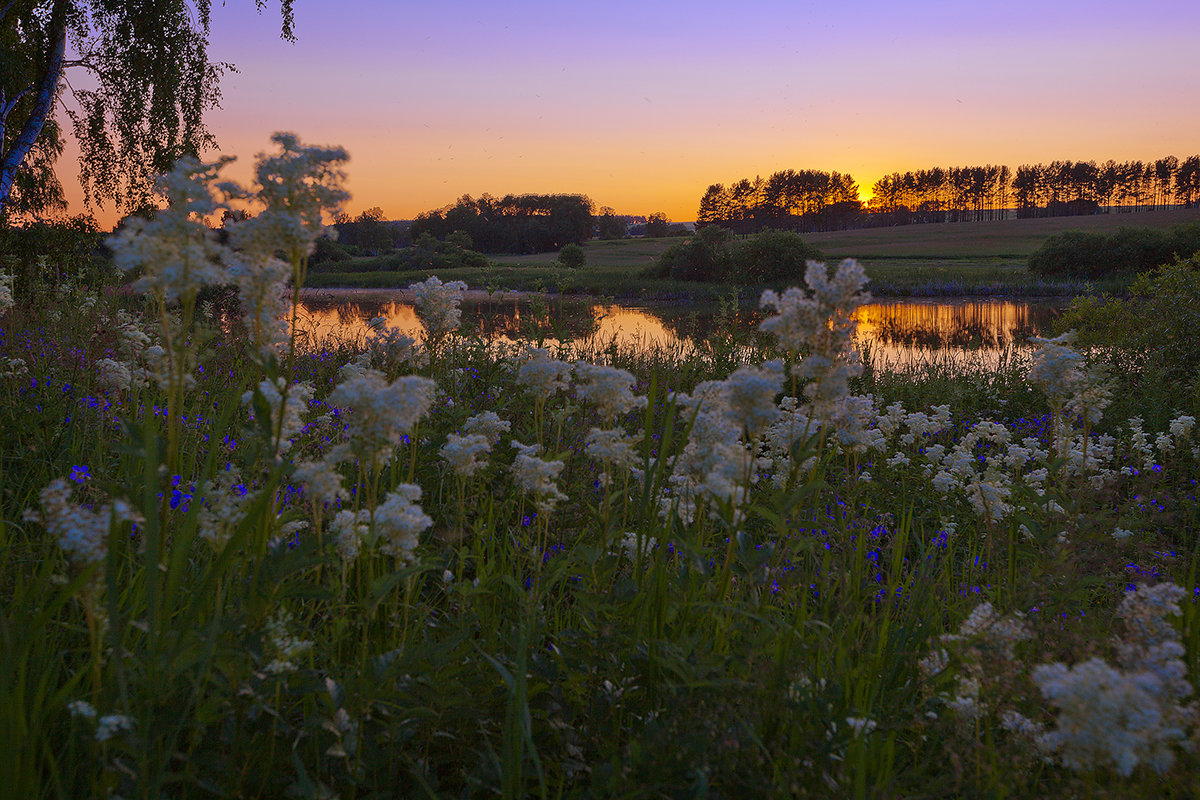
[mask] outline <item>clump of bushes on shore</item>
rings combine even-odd
[[[730,230],[719,226],[706,226],[691,237],[666,249],[648,273],[653,277],[710,282],[728,282],[750,285],[774,284],[798,280],[803,276],[806,263],[811,260],[821,260],[822,253],[793,232],[766,230],[745,239],[735,240]]]
[[[1141,272],[1166,263],[1177,257],[1187,258],[1200,250],[1200,222],[1174,226],[1168,230],[1122,227],[1110,233],[1092,233],[1080,231],[1067,231],[1050,237],[1029,259],[1029,270],[1042,275],[1064,275],[1100,277],[1117,273]]]

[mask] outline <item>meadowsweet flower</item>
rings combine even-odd
[[[399,484],[372,513],[375,537],[382,542],[381,551],[406,563],[413,560],[420,533],[431,526],[433,521],[417,503],[423,493],[419,486],[408,484]]]
[[[141,269],[144,273],[133,285],[134,290],[153,295],[168,305],[195,293],[201,286],[222,284],[227,279],[214,233],[203,221],[227,205],[214,194],[216,180],[221,169],[232,159],[226,157],[208,165],[186,156],[179,160],[173,170],[158,179],[157,190],[168,199],[168,207],[159,211],[152,221],[137,217],[128,217],[119,232],[107,240],[117,267],[125,271]]]
[[[288,631],[295,619],[289,611],[281,610],[271,617],[265,625],[266,640],[273,657],[265,668],[266,673],[278,675],[296,671],[298,667],[294,661],[312,648],[313,642],[299,639]]]
[[[842,398],[848,394],[848,381],[862,373],[861,357],[852,344],[857,324],[853,316],[854,310],[870,298],[864,289],[867,280],[865,272],[857,262],[848,259],[842,262],[831,277],[825,263],[809,261],[805,277],[808,293],[792,286],[781,296],[770,290],[763,293],[760,305],[778,312],[760,323],[760,330],[776,335],[785,350],[802,358],[792,368],[793,375],[806,382],[803,393],[811,404],[813,416],[825,420],[832,420]]]
[[[397,328],[386,325],[385,319],[381,317],[371,320],[372,333],[366,342],[367,351],[386,373],[397,369],[407,367],[418,369],[427,365],[429,360],[428,353],[417,340],[402,332]]]
[[[231,537],[238,524],[245,518],[247,503],[254,498],[246,489],[237,472],[230,468],[221,472],[213,479],[206,482],[197,521],[199,536],[210,544],[216,552],[220,552]]]
[[[71,562],[80,567],[87,567],[102,562],[106,556],[109,527],[112,521],[125,521],[138,522],[143,520],[127,502],[117,500],[111,505],[102,505],[98,511],[92,511],[70,502],[71,489],[67,480],[59,478],[51,482],[39,494],[42,512],[26,511],[24,518],[42,523],[48,532],[58,540],[59,545]]]
[[[1070,667],[1058,662],[1035,667],[1031,674],[1045,698],[1058,709],[1055,727],[1039,735],[1036,741],[1042,751],[1057,756],[1063,764],[1081,772],[1108,765],[1126,777],[1142,762],[1162,775],[1174,762],[1173,744],[1187,742],[1187,729],[1195,724],[1193,709],[1179,703],[1192,692],[1182,657],[1186,654],[1177,630],[1166,618],[1180,614],[1179,601],[1188,594],[1180,587],[1166,583],[1142,588],[1127,595],[1117,613],[1129,635],[1118,643],[1117,668],[1096,657]]]
[[[459,326],[461,313],[460,306],[463,294],[467,287],[463,281],[451,281],[443,284],[436,276],[431,276],[425,282],[410,284],[409,289],[415,292],[415,304],[417,313],[423,324],[429,337],[436,338],[456,330]]]
[[[1181,415],[1171,420],[1169,424],[1169,430],[1171,435],[1177,439],[1184,439],[1189,436],[1196,425],[1196,418],[1192,416]]]
[[[470,478],[480,469],[486,466],[486,461],[480,461],[479,457],[490,452],[492,444],[487,436],[478,433],[462,435],[452,433],[447,436],[447,440],[440,451],[442,458],[459,477]]]
[[[499,442],[501,434],[511,431],[511,423],[500,418],[495,412],[486,411],[469,418],[464,424],[463,429],[466,433],[473,433],[483,435],[493,446]]]
[[[15,304],[13,293],[13,276],[4,271],[0,271],[0,315],[7,313]]]
[[[336,514],[331,523],[330,527],[336,538],[336,545],[340,556],[347,562],[353,561],[358,555],[362,543],[370,534],[369,515],[366,511],[359,514],[349,510],[343,510]]]
[[[773,360],[758,367],[744,364],[726,378],[727,393],[727,415],[740,427],[745,429],[751,437],[757,436],[768,426],[777,420],[781,414],[774,398],[782,391],[784,380],[782,360]]]
[[[95,708],[91,703],[81,700],[75,700],[68,703],[67,707],[72,717],[80,717],[91,720],[95,720],[97,716],[97,712]]]
[[[572,369],[571,364],[550,358],[549,349],[529,347],[525,354],[525,360],[518,369],[517,380],[520,384],[529,386],[534,395],[542,399],[547,399],[560,390],[566,390],[569,386]]]
[[[126,715],[111,714],[99,717],[94,737],[97,742],[104,742],[124,732],[131,732],[136,730],[136,720]]]
[[[608,422],[635,408],[644,408],[647,402],[645,396],[634,396],[635,377],[625,370],[602,365],[597,365],[582,361],[576,361],[574,367],[574,372],[577,383],[576,391],[580,400],[594,404],[602,420]]]
[[[540,445],[524,445],[514,439],[510,444],[518,450],[512,466],[514,479],[519,489],[533,496],[534,503],[540,513],[548,513],[558,502],[569,499],[558,488],[554,482],[565,467],[562,460],[546,461],[536,456],[541,450]]]
[[[269,255],[280,249],[286,253],[289,261],[296,263],[309,254],[320,236],[331,234],[322,221],[326,215],[335,213],[349,196],[344,188],[345,174],[342,166],[350,158],[343,148],[304,145],[294,133],[276,132],[270,139],[280,150],[273,154],[258,154],[255,170],[256,188],[254,198],[266,208],[250,219],[229,225],[232,247],[254,255],[252,259],[262,266]]]
[[[325,459],[313,461],[302,461],[297,464],[291,479],[302,488],[308,496],[319,502],[332,504],[346,496],[342,475],[336,471],[336,467]]]
[[[271,412],[271,430],[278,433],[277,455],[290,450],[293,438],[304,428],[302,416],[306,411],[314,393],[314,387],[309,383],[297,383],[289,387],[285,378],[281,377],[272,382],[266,379],[260,381],[257,388],[259,395],[264,398]],[[242,395],[242,404],[253,410],[255,391],[248,391]],[[287,392],[286,403],[283,391]]]
[[[640,460],[639,455],[634,449],[637,439],[628,435],[621,429],[604,429],[592,428],[586,436],[584,448],[586,455],[604,464],[604,469],[597,478],[602,486],[608,486],[612,480],[612,472],[630,471]]]
[[[418,376],[404,376],[388,382],[383,374],[375,370],[364,370],[359,374],[351,376],[338,385],[330,395],[327,402],[338,407],[350,409],[348,424],[349,442],[347,446],[338,445],[329,455],[336,460],[343,460],[353,453],[369,462],[390,458],[392,451],[402,443],[405,436],[432,405],[437,386],[436,381]]]

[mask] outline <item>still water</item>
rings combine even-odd
[[[460,332],[490,341],[508,342],[541,338],[548,343],[570,343],[582,351],[632,348],[645,351],[660,348],[683,354],[698,352],[729,342],[750,343],[764,313],[750,308],[723,308],[714,304],[652,305],[621,304],[555,297],[530,299],[516,294],[471,296],[464,300]],[[901,366],[938,357],[968,358],[994,364],[1005,351],[1025,349],[1028,336],[1045,334],[1064,305],[1062,301],[996,299],[934,300],[921,298],[876,301],[862,307],[857,311],[859,345],[868,350],[876,366]],[[342,291],[309,293],[301,302],[299,328],[317,344],[364,338],[369,332],[367,320],[382,316],[392,326],[417,339],[424,331],[412,304],[380,292]]]

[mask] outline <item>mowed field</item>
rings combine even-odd
[[[1022,262],[1050,236],[1067,230],[1106,231],[1122,227],[1145,227],[1164,228],[1183,223],[1200,222],[1200,209],[1178,210],[985,222],[928,224],[804,234],[804,238],[822,250],[830,261],[850,257],[868,261],[882,259],[910,259],[956,261],[964,259],[988,259],[992,264]],[[650,265],[675,239],[668,238],[586,242],[585,247],[588,266],[622,267],[639,269]],[[546,265],[557,259],[555,252],[535,255],[504,255],[491,257],[494,262],[505,265]]]

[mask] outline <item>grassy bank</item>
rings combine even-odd
[[[1124,277],[1102,282],[1039,278],[1026,270],[1026,260],[1048,237],[1066,230],[1108,231],[1128,225],[1163,228],[1200,219],[1200,211],[1187,210],[954,224],[937,224],[806,234],[804,239],[822,250],[829,262],[854,257],[864,262],[871,280],[873,293],[880,296],[1072,296],[1080,293],[1123,290],[1128,281]],[[676,239],[631,239],[614,241],[588,241],[584,246],[587,266],[574,272],[557,266],[555,253],[520,256],[492,256],[492,269],[437,270],[442,279],[464,280],[472,287],[562,291],[627,298],[711,300],[729,292],[725,286],[686,281],[652,280],[641,276]],[[314,287],[399,288],[428,277],[433,271],[361,272],[372,260],[364,258],[356,271],[338,271],[335,263],[313,273],[307,284]],[[763,287],[753,287],[747,294],[757,296]]]

